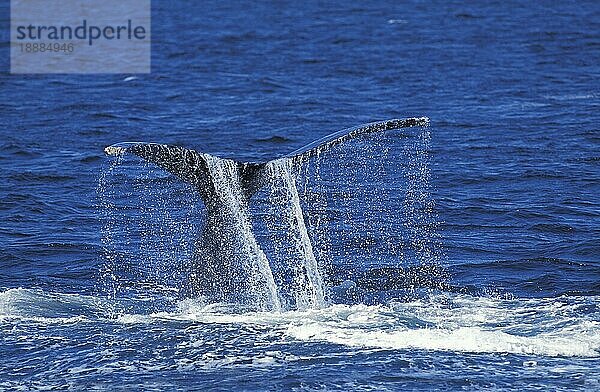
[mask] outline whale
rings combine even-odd
[[[317,307],[323,305],[326,295],[322,286],[320,274],[304,224],[293,180],[294,169],[303,163],[341,144],[364,135],[404,128],[429,126],[429,120],[426,116],[373,122],[337,131],[276,159],[264,162],[245,162],[219,157],[180,146],[148,142],[121,142],[105,147],[104,152],[109,156],[121,156],[131,154],[159,167],[191,185],[198,192],[206,210],[204,224],[201,235],[195,243],[190,290],[194,296],[202,296],[213,301],[233,301],[260,309],[279,310],[283,308]],[[282,304],[278,284],[269,267],[269,261],[252,233],[252,225],[247,210],[252,198],[262,188],[283,176],[287,178],[293,193],[291,198],[300,235],[299,244],[304,260],[291,268],[299,276],[293,280],[292,293],[286,304]]]

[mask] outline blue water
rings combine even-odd
[[[0,82],[0,159],[3,178],[0,193],[0,389],[289,390],[599,390],[600,384],[600,6],[598,2],[421,2],[357,4],[285,3],[254,5],[188,1],[177,4],[152,2],[152,73],[148,75],[8,75],[8,31],[3,31]],[[198,199],[185,186],[155,168],[128,159],[117,165],[101,151],[107,145],[131,139],[176,144],[219,156],[245,160],[266,160],[283,155],[331,132],[377,119],[429,116],[431,127],[394,132],[380,139],[359,141],[331,158],[323,157],[324,177],[309,173],[311,187],[303,193],[303,208],[318,258],[328,260],[325,278],[329,301],[325,307],[272,312],[247,311],[230,304],[209,304],[183,291],[189,271],[182,267],[195,237]],[[8,3],[3,1],[1,16],[8,26]],[[327,195],[326,205],[309,198],[315,194]],[[326,224],[315,224],[318,214],[327,217]]]

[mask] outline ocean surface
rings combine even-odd
[[[392,2],[347,3],[293,2],[250,4],[206,1],[153,2],[151,75],[9,75],[8,2],[3,0],[0,91],[0,390],[523,390],[600,390],[600,3],[593,1]],[[190,284],[197,272],[190,266],[206,212],[194,188],[135,156],[105,157],[104,147],[122,141],[144,141],[180,145],[213,155],[243,161],[265,161],[281,157],[331,132],[380,119],[429,116],[431,124],[357,139],[307,162],[296,173],[279,166],[281,183],[256,193],[246,211],[238,242],[265,258],[279,307],[208,299]],[[319,272],[299,268],[317,263]],[[300,285],[302,272],[313,277]]]

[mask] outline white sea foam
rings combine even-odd
[[[561,299],[521,300],[504,300],[463,296],[438,296],[423,302],[396,304],[384,307],[348,307],[349,312],[343,317],[344,311],[338,311],[339,318],[325,321],[308,318],[306,322],[289,324],[286,332],[288,336],[301,340],[322,341],[356,347],[390,349],[414,349],[485,353],[491,352],[556,356],[581,356],[594,357],[600,355],[600,323],[597,314],[592,317],[583,317],[575,312],[569,312],[567,308],[580,306],[582,304],[562,305]],[[592,300],[597,304],[598,298]],[[592,301],[588,298],[582,301]]]
[[[370,347],[386,349],[414,349],[451,351],[481,353],[488,352],[558,356],[599,356],[600,342],[583,338],[577,334],[560,336],[542,334],[535,336],[516,336],[497,330],[485,330],[478,327],[463,327],[456,329],[433,328],[382,330],[365,330],[358,328],[338,328],[333,326],[315,324],[289,326],[287,333],[291,336],[301,340],[319,340],[356,347]]]
[[[12,289],[0,293],[0,321],[9,324],[15,320],[39,323],[78,323],[111,322],[142,325],[157,323],[183,322],[184,330],[191,323],[199,328],[206,324],[237,325],[252,326],[258,333],[277,337],[291,345],[298,341],[331,343],[361,350],[432,350],[479,353],[509,353],[526,355],[600,357],[600,313],[596,310],[600,305],[600,297],[568,297],[533,299],[505,299],[472,297],[467,295],[438,294],[413,302],[393,302],[385,306],[351,305],[334,305],[321,309],[281,312],[246,312],[237,305],[207,304],[201,300],[180,300],[175,311],[141,314],[124,312],[114,319],[107,312],[105,317],[90,318],[90,314],[100,314],[106,302],[95,297],[72,294],[48,293],[40,290]],[[265,358],[259,365],[264,365],[273,359]],[[90,309],[94,306],[98,307],[95,312]]]
[[[590,303],[598,304],[599,298],[538,299],[510,300],[441,295],[422,301],[406,303],[393,303],[387,306],[347,305],[335,305],[322,309],[313,309],[301,311],[232,313],[227,311],[227,305],[209,306],[189,300],[181,303],[177,312],[152,314],[144,317],[140,322],[151,322],[157,320],[173,320],[212,324],[249,324],[262,326],[293,340],[324,342],[365,349],[422,350],[435,350],[480,353],[508,353],[530,355],[600,357],[600,314],[582,315],[577,313],[577,308]]]

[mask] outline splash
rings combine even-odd
[[[285,252],[286,256],[279,258],[286,264],[284,268],[279,268],[286,276],[280,276],[280,282],[287,278],[290,295],[288,308],[304,309],[309,308],[319,308],[325,305],[324,285],[305,222],[291,161],[287,159],[281,159],[270,162],[267,166],[271,190],[269,199],[271,207],[270,215],[271,219],[267,221],[271,232],[277,232],[279,225],[284,225],[284,239],[274,238],[275,246],[280,255]]]
[[[219,240],[219,247],[212,252],[220,252],[225,258],[230,257],[237,253],[235,260],[241,269],[241,275],[247,275],[247,281],[234,286],[238,288],[245,287],[250,298],[250,304],[260,309],[281,310],[281,305],[271,269],[267,258],[257,241],[252,231],[251,219],[249,215],[247,201],[243,194],[239,176],[234,161],[205,156],[208,167],[214,186],[219,205],[219,210],[228,216],[218,218],[221,222],[208,222],[207,225],[226,225],[226,227],[212,228],[208,235],[228,234]],[[234,240],[234,249],[229,249],[228,240]],[[221,266],[210,266],[215,269]],[[224,233],[220,230],[224,229],[228,232]],[[214,238],[204,240],[216,240]],[[232,278],[226,276],[221,278]]]

